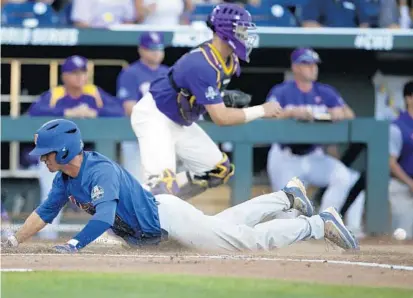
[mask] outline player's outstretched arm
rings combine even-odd
[[[42,220],[38,214],[34,210],[26,220],[22,227],[17,231],[15,235],[9,236],[6,241],[2,242],[2,247],[17,247],[19,244],[24,242],[33,236],[48,224]]]
[[[281,106],[276,102],[268,102],[264,104],[257,106],[239,109],[235,108],[230,108],[226,107],[224,103],[213,104],[209,105],[204,105],[214,123],[221,126],[230,125],[235,125],[245,123],[261,118],[268,118],[277,117],[281,114],[282,110]]]
[[[56,252],[63,253],[73,253],[85,247],[100,236],[112,226],[114,222],[117,204],[117,201],[113,200],[111,201],[105,201],[96,205],[96,212],[83,229],[76,235],[66,243],[62,245],[55,246],[54,248]]]

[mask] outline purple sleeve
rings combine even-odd
[[[129,71],[123,70],[119,75],[117,79],[117,98],[119,98],[122,102],[130,100],[134,100],[138,101],[141,97],[141,93],[140,95],[137,87],[138,83],[135,76]]]
[[[41,95],[40,96],[30,107],[27,113],[31,116],[63,116],[64,112],[63,108],[51,107],[50,106],[50,100],[51,94],[49,90]]]
[[[120,101],[110,95],[100,88],[99,87],[99,92],[103,102],[103,107],[98,110],[98,113],[99,117],[121,117],[125,116],[125,114],[122,106]]]
[[[203,67],[199,66],[192,68],[191,71],[187,72],[190,77],[189,77],[187,81],[189,88],[188,88],[191,92],[196,98],[196,102],[203,105],[218,104],[223,102],[220,92],[218,88],[216,71],[209,65]]]
[[[275,85],[270,91],[267,96],[266,101],[274,101],[278,102],[281,106],[281,107],[285,107],[285,102],[283,99],[281,88],[280,89],[278,85]]]
[[[345,103],[343,99],[339,93],[336,89],[330,86],[324,86],[323,90],[326,106],[329,108],[334,108],[341,107],[345,106]]]

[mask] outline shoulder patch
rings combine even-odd
[[[91,198],[93,202],[94,201],[103,198],[104,194],[104,190],[101,186],[97,185],[95,185],[92,190],[91,194]]]

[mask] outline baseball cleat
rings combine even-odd
[[[351,231],[346,228],[342,220],[340,215],[334,207],[329,207],[321,213],[319,215],[324,222],[324,226],[325,238],[326,239],[340,247],[346,250],[359,250],[359,244],[357,240],[351,232]]]
[[[299,211],[304,215],[309,217],[314,214],[314,208],[311,202],[307,196],[305,187],[301,181],[297,177],[293,177],[282,190],[285,192],[291,201],[291,207]]]

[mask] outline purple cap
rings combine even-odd
[[[62,72],[72,72],[78,70],[88,71],[87,70],[87,64],[88,60],[84,57],[76,55],[75,55],[67,58],[64,62],[62,66]]]
[[[139,44],[142,47],[146,48],[150,50],[164,50],[163,35],[162,33],[154,32],[143,32],[140,37]]]
[[[310,48],[299,48],[295,50],[294,50],[292,54],[291,55],[291,62],[295,64],[297,63],[310,64],[318,63],[322,62],[317,52]]]

